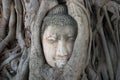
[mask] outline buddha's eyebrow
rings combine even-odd
[[[56,34],[51,34],[53,35],[48,35],[47,38],[53,37],[54,38],[58,37],[57,36]]]

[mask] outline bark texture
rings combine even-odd
[[[118,0],[0,0],[0,80],[119,80],[120,78],[120,23],[120,1]],[[74,46],[73,53],[74,53],[67,64],[63,69],[52,68],[48,65],[46,63],[44,57],[40,38],[42,21],[48,12],[50,10],[58,4],[65,4],[67,5],[69,14],[77,21],[78,25],[78,35]]]

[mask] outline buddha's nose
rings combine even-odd
[[[67,48],[64,41],[59,41],[58,44],[56,54],[56,59],[67,59],[68,57],[68,53]]]

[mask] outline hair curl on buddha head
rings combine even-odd
[[[63,25],[63,27],[69,25],[67,26],[72,26],[76,29],[74,30],[77,30],[77,23],[74,18],[71,17],[68,13],[67,6],[65,5],[57,5],[57,6],[50,10],[47,15],[44,19],[43,24],[42,31],[43,33],[45,29],[50,25],[52,26],[53,25],[58,25],[62,27]]]

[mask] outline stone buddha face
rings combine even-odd
[[[62,68],[67,63],[70,58],[72,54],[73,49],[75,40],[77,35],[77,24],[75,20],[69,15],[68,15],[67,11],[66,13],[64,12],[66,9],[65,10],[63,6],[62,9],[60,5],[60,7],[58,6],[59,8],[58,9],[56,8],[48,15],[44,21],[44,24],[42,28],[42,42],[43,50],[46,61],[51,67],[55,67]]]
[[[55,25],[51,25],[49,26],[48,26],[46,30],[45,30],[43,35],[42,38],[43,49],[45,57],[46,60],[49,65],[53,67],[58,67],[60,68],[64,66],[68,61],[71,56],[73,49],[74,44],[76,37],[76,30],[74,29],[75,28],[69,25],[63,26]]]

